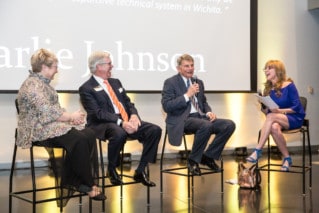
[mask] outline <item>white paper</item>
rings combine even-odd
[[[261,96],[257,94],[256,95],[256,96],[260,102],[267,106],[268,108],[272,110],[273,109],[278,109],[279,107],[271,98],[270,96]]]

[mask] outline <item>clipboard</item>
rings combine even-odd
[[[270,96],[261,96],[257,94],[256,93],[256,97],[258,98],[258,101],[262,103],[267,107],[272,110],[273,109],[278,109],[279,107],[271,98]]]

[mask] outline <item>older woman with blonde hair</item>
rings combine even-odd
[[[106,197],[98,186],[98,162],[95,133],[90,129],[84,128],[85,118],[85,114],[79,110],[71,113],[60,106],[57,91],[49,84],[58,71],[58,59],[53,53],[45,49],[39,49],[31,56],[31,64],[32,68],[29,75],[20,88],[18,94],[17,98],[19,113],[18,118],[17,139],[16,144],[24,149],[36,145],[54,148],[55,147],[62,148],[66,151],[66,155],[63,164],[61,179],[61,184],[66,188],[76,189],[78,191],[87,193],[89,197],[95,200],[105,200]]]
[[[256,163],[262,154],[262,150],[270,134],[273,138],[284,158],[281,169],[283,171],[289,171],[289,167],[293,164],[287,148],[286,141],[282,133],[282,130],[288,130],[298,128],[302,126],[305,115],[305,113],[299,98],[298,90],[292,80],[286,76],[286,70],[284,64],[278,60],[269,60],[265,65],[264,70],[266,78],[265,87],[263,93],[264,96],[270,96],[279,107],[276,109],[263,108],[262,110],[266,115],[266,119],[262,127],[260,136],[257,147],[255,148],[253,152],[246,160],[252,163]]]

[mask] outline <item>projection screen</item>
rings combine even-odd
[[[0,92],[17,91],[28,74],[30,67],[30,58],[34,51],[40,48],[46,48],[55,52],[59,60],[59,71],[52,84],[58,91],[77,91],[80,85],[90,77],[90,73],[87,67],[87,57],[93,50],[103,50],[111,53],[114,66],[112,73],[113,77],[121,79],[126,90],[140,92],[146,91],[157,92],[162,90],[164,80],[177,73],[176,68],[176,58],[183,53],[191,54],[195,59],[195,70],[197,77],[203,80],[207,91],[223,91],[227,92],[240,91],[251,91],[253,87],[252,83],[254,79],[252,61],[256,56],[252,56],[252,29],[251,22],[252,14],[251,0],[30,0],[26,1],[16,0],[5,0],[0,2],[0,25],[1,29],[0,38]]]

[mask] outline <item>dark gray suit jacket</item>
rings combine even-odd
[[[119,118],[119,115],[115,114],[114,108],[112,102],[107,94],[94,78],[93,75],[89,80],[84,83],[79,89],[79,93],[81,102],[87,113],[87,126],[95,130],[98,139],[105,139],[106,123],[116,123]],[[134,105],[130,100],[130,99],[127,95],[125,90],[122,86],[121,82],[118,79],[110,78],[108,80],[116,95],[118,99],[122,104],[127,112],[129,117],[133,114],[139,115]]]
[[[168,134],[169,141],[171,145],[178,146],[181,144],[184,131],[184,125],[185,121],[189,115],[191,108],[191,101],[186,102],[184,96],[187,91],[186,86],[180,74],[177,74],[166,80],[165,79],[164,86],[162,92],[162,98],[161,102],[164,110],[167,114],[166,119],[166,127]],[[204,93],[204,85],[201,80],[197,79],[197,83],[199,84],[199,92],[197,96],[199,107],[203,113],[211,112],[211,109],[207,102],[206,97]],[[194,79],[191,80],[194,81]]]

